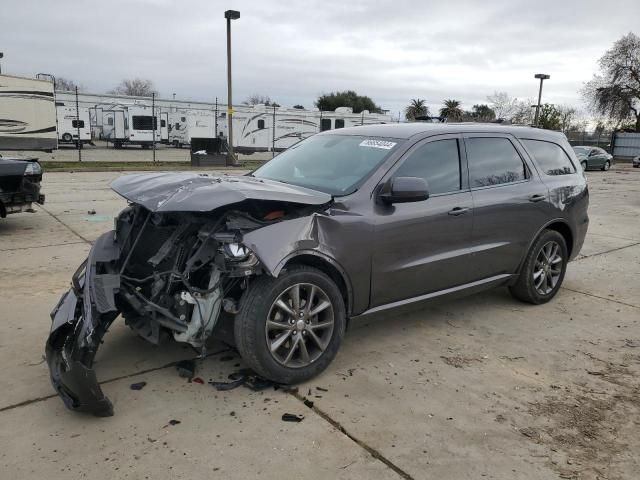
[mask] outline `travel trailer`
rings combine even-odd
[[[193,138],[204,139],[212,139],[216,137],[216,125],[214,112],[206,110],[193,110],[189,111],[178,111],[169,115],[170,126],[169,139],[169,143],[179,148],[186,146],[190,146]]]
[[[91,132],[89,110],[87,107],[77,107],[69,102],[56,101],[57,136],[59,144],[71,144],[80,145],[91,142]]]
[[[0,150],[37,150],[50,151],[57,148],[56,117],[53,82],[5,75],[0,75]]]
[[[153,142],[160,143],[161,138],[160,121],[160,112],[157,108],[155,112],[155,117],[152,116],[152,108],[140,105],[114,105],[107,107],[102,107],[102,138],[107,141],[113,143],[115,148],[120,148],[126,145],[139,145],[143,148],[149,148]]]
[[[168,112],[160,111],[160,128],[161,144],[169,144],[169,127]]]
[[[281,151],[314,134],[323,131],[355,126],[388,123],[392,122],[391,116],[383,114],[371,113],[367,111],[355,114],[350,107],[341,107],[331,112],[321,112],[317,110],[306,110],[260,105],[235,107],[233,118],[233,137],[234,149],[239,153],[249,154],[254,152],[275,151]],[[226,113],[222,112],[222,124],[226,125]],[[224,133],[226,137],[226,127]]]

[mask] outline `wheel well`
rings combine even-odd
[[[557,231],[559,233],[564,237],[567,246],[568,254],[569,259],[572,253],[573,245],[573,235],[570,228],[566,223],[560,222],[554,222],[546,227],[546,229]]]
[[[290,265],[305,265],[313,267],[321,271],[330,277],[337,285],[342,295],[347,312],[350,313],[350,300],[349,291],[344,277],[338,269],[328,261],[315,255],[304,254],[292,258],[285,264],[284,268]]]

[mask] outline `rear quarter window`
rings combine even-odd
[[[567,153],[558,145],[550,142],[538,140],[521,140],[533,158],[544,174],[553,176],[571,174],[575,173],[576,169]]]

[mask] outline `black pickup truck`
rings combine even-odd
[[[0,218],[4,218],[9,214],[22,212],[31,210],[33,202],[44,204],[45,198],[44,194],[40,193],[40,185],[42,178],[42,169],[36,158],[28,158],[20,159],[0,156]]]

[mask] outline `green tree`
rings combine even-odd
[[[382,109],[374,103],[374,102],[370,97],[358,95],[355,91],[349,90],[345,91],[333,92],[329,94],[323,94],[319,96],[314,105],[322,111],[333,111],[337,108],[342,107],[350,107],[353,109],[353,113],[359,113],[365,110],[367,110],[372,113],[381,113]]]
[[[458,121],[462,118],[464,113],[461,108],[461,102],[457,100],[449,99],[444,101],[444,106],[440,110],[440,117],[444,117],[449,121]]]
[[[562,126],[562,116],[560,111],[555,105],[551,104],[544,104],[540,106],[539,119],[539,126],[544,129],[553,130],[560,130]]]
[[[418,117],[429,116],[429,109],[424,99],[416,98],[417,99],[412,99],[410,104],[405,108],[405,116],[406,120],[410,121],[414,121]]]
[[[607,116],[618,123],[633,122],[633,126],[636,132],[640,132],[640,37],[630,32],[615,42],[611,48],[599,59],[600,74],[594,75],[593,79],[586,84],[582,91],[583,96],[593,111]]]
[[[493,109],[488,106],[489,105],[483,104],[475,104],[472,109],[472,117],[475,121],[484,122],[492,121],[496,119],[496,115]]]

